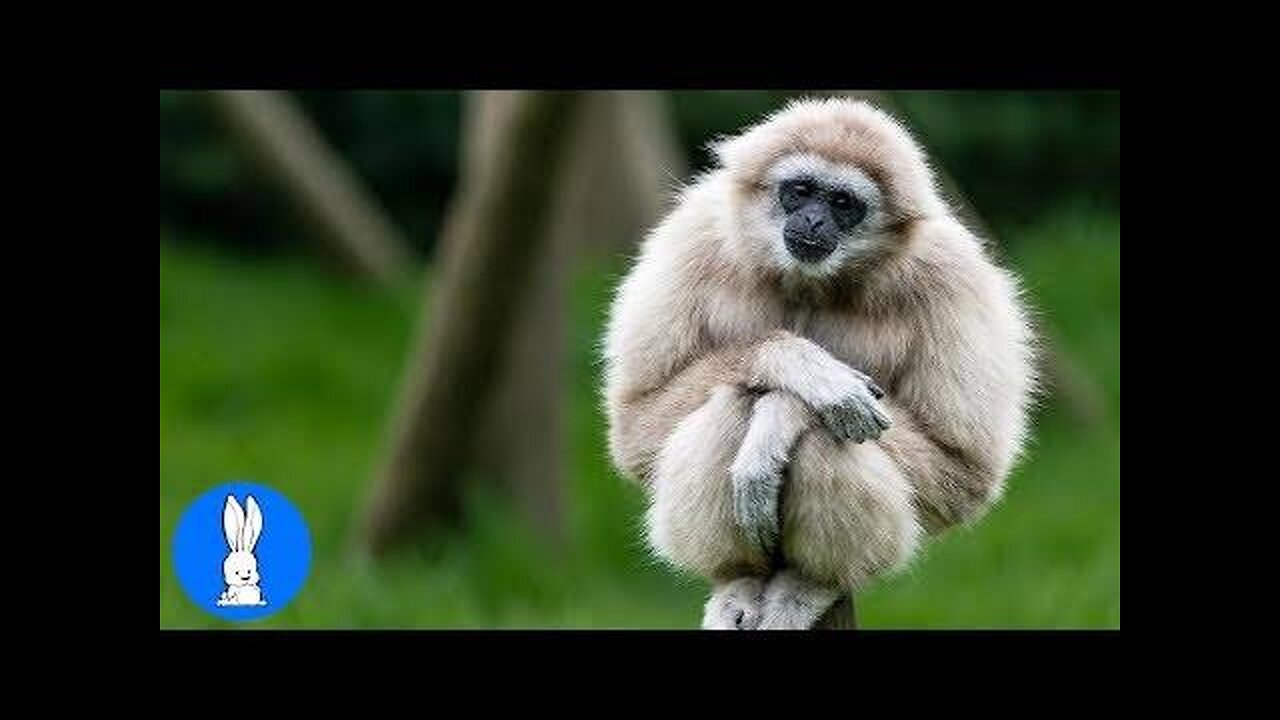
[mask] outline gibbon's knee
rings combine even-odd
[[[865,586],[872,577],[900,569],[913,557],[922,532],[914,509],[910,482],[886,452],[875,442],[838,441],[825,432],[809,431],[800,439],[794,455],[783,502],[783,550],[788,562],[813,579],[853,592]]]
[[[726,579],[767,573],[768,561],[737,529],[734,517],[732,487],[729,468],[746,432],[752,406],[752,397],[740,388],[724,385],[714,389],[706,402],[678,423],[659,453],[652,477],[646,521],[648,542],[658,555],[675,566],[711,579]]]

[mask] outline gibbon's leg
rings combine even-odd
[[[650,504],[646,516],[648,543],[659,556],[676,566],[715,581],[726,581],[745,576],[766,576],[770,560],[736,527],[729,467],[745,435],[753,398],[749,393],[735,386],[720,385],[711,390],[709,399],[678,423],[659,451],[650,483]]]
[[[816,623],[841,596],[842,592],[839,588],[812,580],[793,569],[783,569],[773,576],[765,586],[758,629],[765,630],[804,630],[813,628]]]
[[[913,502],[913,487],[900,468],[876,440],[862,443],[838,441],[822,431],[805,432],[797,445],[783,493],[782,550],[789,567],[804,578],[821,587],[853,592],[862,589],[872,577],[902,568],[913,556],[922,533]]]
[[[757,627],[761,619],[761,608],[765,583],[758,577],[744,577],[726,582],[719,582],[714,584],[712,593],[705,607],[702,628],[709,630],[749,630]]]
[[[749,540],[754,541],[764,554],[771,555],[777,543],[780,522],[779,503],[784,471],[793,448],[804,431],[817,424],[817,418],[802,400],[787,391],[766,392],[755,400],[748,429],[730,469],[736,522]]]

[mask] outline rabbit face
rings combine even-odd
[[[263,528],[263,517],[259,505],[251,494],[246,500],[246,508],[242,509],[233,496],[228,496],[224,510],[223,520],[225,537],[230,551],[223,564],[224,580],[229,587],[249,586],[258,584],[259,578],[257,563],[253,551]]]
[[[223,564],[224,580],[229,587],[246,586],[256,585],[259,580],[256,558],[252,553],[241,551],[236,551],[228,555]]]

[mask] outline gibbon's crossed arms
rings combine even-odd
[[[794,102],[758,125],[713,146],[720,164],[681,191],[676,208],[644,239],[637,261],[616,291],[605,336],[605,397],[611,458],[622,473],[640,483],[648,495],[647,540],[659,557],[714,583],[702,626],[710,628],[810,628],[839,597],[909,563],[924,535],[979,517],[996,500],[1024,442],[1028,407],[1034,391],[1033,338],[1016,279],[988,259],[982,245],[941,201],[923,151],[896,121],[866,103],[829,98]]]

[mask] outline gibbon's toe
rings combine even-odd
[[[703,629],[747,630],[757,628],[761,619],[761,605],[765,584],[757,578],[749,577],[735,580],[717,586],[705,606],[703,625]]]

